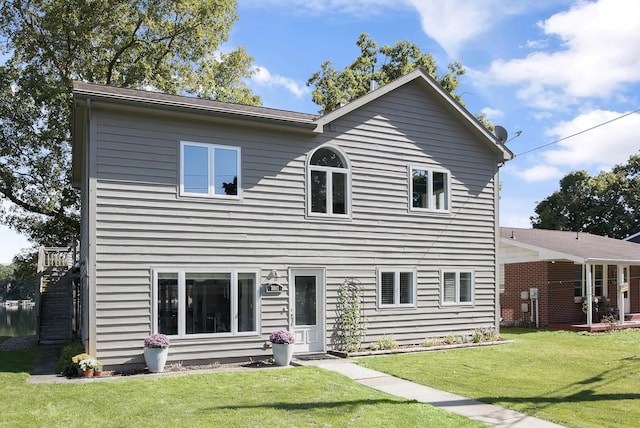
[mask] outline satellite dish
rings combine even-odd
[[[494,132],[498,141],[502,144],[503,144],[507,141],[508,135],[508,134],[505,128],[501,126],[495,126],[494,128]]]

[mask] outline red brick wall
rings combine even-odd
[[[586,316],[582,311],[582,301],[574,302],[574,264],[570,262],[532,262],[509,264],[505,265],[505,292],[500,294],[501,316],[505,324],[510,324],[530,321],[532,311],[531,300],[522,300],[520,293],[534,287],[539,288],[539,321],[541,327],[556,323],[586,323]],[[631,266],[630,273],[631,313],[640,313],[640,266]],[[610,307],[617,307],[617,266],[610,265],[607,271],[607,289]],[[530,312],[523,313],[521,309],[521,303],[528,303]],[[598,322],[602,313],[594,314],[593,322]]]
[[[533,309],[531,305],[531,300],[522,300],[520,295],[521,291],[527,291],[531,288],[538,288],[539,292],[538,310],[539,314],[539,326],[544,327],[551,323],[577,323],[582,322],[586,319],[582,311],[581,303],[574,303],[573,262],[532,262],[530,263],[518,263],[505,265],[505,292],[501,294],[501,316],[506,324],[523,321],[530,322]],[[522,303],[529,303],[529,313],[523,313],[520,308]],[[535,323],[535,311],[533,314]]]
[[[582,302],[575,303],[574,298],[574,263],[570,262],[558,262],[552,263],[548,263],[550,281],[545,309],[547,313],[547,323],[578,323],[586,321],[586,317],[582,311]]]
[[[546,287],[547,281],[547,266],[545,262],[533,262],[531,263],[524,263],[506,264],[504,276],[505,290],[500,296],[501,314],[504,324],[510,324],[522,322],[530,322],[532,310],[530,300],[521,300],[521,291],[529,291],[530,288],[538,288],[540,297],[542,297],[543,291]],[[521,303],[527,303],[529,306],[529,311],[525,313],[521,312]],[[540,325],[545,325],[541,316]],[[542,309],[540,312],[542,316]]]

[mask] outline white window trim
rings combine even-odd
[[[608,272],[609,264],[591,264],[592,274],[593,288],[594,296],[598,296],[608,298]],[[602,266],[602,294],[600,295],[595,294],[596,284],[596,280],[599,280],[596,277],[596,266]]]
[[[417,270],[414,268],[401,269],[403,268],[377,268],[377,300],[378,308],[382,309],[397,308],[413,308],[417,307]],[[382,273],[394,273],[394,304],[382,304]],[[400,273],[412,273],[412,303],[399,303],[400,293]]]
[[[409,194],[408,206],[410,211],[440,213],[451,213],[451,171],[441,168],[434,168],[433,166],[419,165],[409,165],[408,168]],[[429,188],[427,197],[429,202],[429,207],[425,208],[413,206],[413,171],[417,169],[427,171]],[[433,194],[433,172],[445,173],[447,178],[446,183],[446,209],[436,209],[431,207]]]
[[[441,306],[473,306],[475,303],[475,273],[473,270],[463,269],[442,269],[440,272],[440,300]],[[460,273],[471,273],[471,300],[468,302],[460,302]],[[444,279],[445,273],[455,273],[456,275],[455,292],[455,298],[453,302],[445,301],[445,289],[444,291],[445,284]]]
[[[178,335],[167,335],[172,338],[208,338],[254,336],[259,335],[261,330],[260,320],[261,308],[260,292],[261,288],[260,277],[260,270],[244,269],[210,269],[202,268],[192,269],[176,268],[174,269],[166,268],[154,269],[152,275],[152,333],[158,333],[158,300],[157,281],[159,273],[178,273]],[[219,333],[186,334],[186,308],[183,304],[186,300],[186,273],[230,273],[232,286],[231,289],[231,305],[235,312],[231,313],[232,323],[231,332]],[[238,316],[237,309],[237,282],[238,274],[249,273],[255,275],[255,293],[254,297],[256,304],[254,316],[256,321],[255,331],[239,332],[237,320]]]
[[[347,157],[343,151],[334,145],[326,144],[316,148],[308,154],[306,164],[306,213],[308,217],[325,218],[336,218],[347,219],[351,218],[351,166]],[[312,212],[312,186],[311,171],[322,171],[327,172],[327,207],[332,211],[326,213]],[[332,183],[333,177],[330,172],[337,172],[345,174],[345,206],[346,214],[333,214],[333,203]],[[338,153],[345,164],[345,168],[327,167],[323,166],[311,165],[311,159],[316,152],[324,147]]]
[[[179,196],[205,198],[240,199],[242,190],[241,177],[241,147],[229,146],[210,143],[204,143],[188,141],[180,141],[179,178]],[[191,192],[185,191],[184,186],[184,150],[185,146],[203,147],[208,149],[208,194]],[[215,148],[229,150],[233,150],[237,152],[236,162],[237,180],[237,195],[215,194],[215,173],[214,169],[215,161]]]

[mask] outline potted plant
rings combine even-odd
[[[99,377],[103,375],[102,374],[103,365],[101,362],[97,361],[96,360],[96,365],[94,369],[94,375],[95,377]]]
[[[275,364],[278,366],[287,366],[290,364],[293,354],[293,345],[295,342],[295,337],[291,332],[284,330],[279,330],[272,332],[269,339],[272,344],[272,348],[274,357]]]
[[[144,343],[144,357],[149,371],[153,373],[162,372],[166,363],[168,355],[168,349],[170,345],[169,338],[163,334],[152,334],[145,338]]]
[[[80,362],[91,357],[89,354],[85,353],[75,354],[71,359],[73,364],[78,374],[78,376],[83,376],[83,371],[81,367],[80,366]]]
[[[98,364],[97,360],[93,358],[89,357],[84,359],[79,362],[80,367],[83,372],[84,377],[91,377],[94,375],[94,371]]]

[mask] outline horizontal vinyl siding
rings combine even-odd
[[[270,270],[277,269],[284,293],[261,296],[260,335],[213,339],[187,338],[171,346],[170,361],[185,361],[271,353],[264,346],[270,330],[287,327],[288,290],[287,273],[290,267],[326,267],[326,297],[327,349],[331,349],[338,288],[345,278],[357,278],[365,288],[364,305],[368,321],[366,344],[387,333],[404,343],[421,343],[426,337],[466,332],[475,327],[491,324],[495,318],[494,279],[495,248],[494,185],[495,160],[490,151],[459,126],[439,104],[424,99],[420,90],[409,85],[334,122],[332,130],[315,136],[245,128],[235,128],[198,121],[155,119],[151,116],[132,117],[99,110],[96,225],[96,319],[98,357],[108,364],[141,364],[142,341],[151,329],[151,273],[156,268],[260,269],[263,285]],[[242,150],[241,200],[178,197],[179,144],[181,140],[237,146]],[[351,167],[351,219],[306,218],[305,212],[305,164],[307,154],[323,143],[335,144],[348,156]],[[408,165],[424,165],[451,171],[451,213],[408,212]],[[417,268],[417,307],[408,309],[377,309],[376,269],[380,267]],[[439,277],[441,268],[475,270],[475,302],[474,306],[441,307]]]

